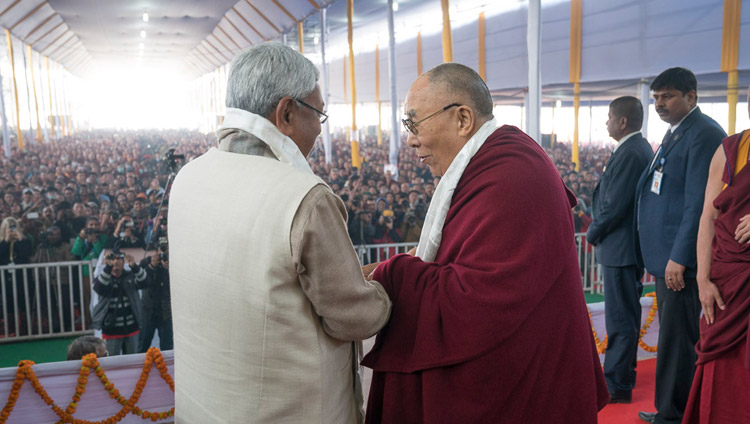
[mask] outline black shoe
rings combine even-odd
[[[638,417],[642,420],[649,423],[654,423],[656,418],[657,414],[656,412],[650,413],[652,412],[644,412],[642,411],[638,413]]]
[[[610,393],[610,399],[609,404],[617,403],[628,404],[632,402],[632,391],[620,391],[618,392]]]

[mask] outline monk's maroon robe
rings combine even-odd
[[[750,423],[750,340],[748,333],[750,322],[750,244],[737,242],[734,238],[739,219],[750,213],[750,164],[746,164],[739,172],[733,175],[742,133],[725,138],[723,144],[727,165],[724,172],[723,181],[729,185],[716,198],[712,204],[719,211],[714,223],[715,234],[712,244],[712,257],[710,279],[716,285],[725,303],[725,311],[714,306],[715,322],[709,326],[703,318],[700,323],[701,338],[695,347],[698,355],[696,371],[684,417],[682,423]]]
[[[377,267],[373,278],[383,284],[393,302],[392,317],[377,339],[373,349],[362,363],[374,370],[367,410],[368,423],[596,423],[598,411],[609,399],[585,306],[575,242],[571,208],[576,200],[565,187],[551,160],[540,146],[514,126],[503,126],[491,135],[469,163],[456,188],[444,226],[442,241],[434,263],[407,255],[398,255]]]

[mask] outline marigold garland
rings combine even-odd
[[[645,351],[653,353],[657,352],[657,346],[650,346],[645,343],[643,339],[652,323],[655,318],[657,310],[656,292],[652,292],[643,296],[654,298],[648,315],[645,322],[640,330],[638,344]],[[589,318],[598,354],[605,353],[608,341],[608,337],[606,335],[603,341],[600,340],[596,331],[593,326],[593,323],[590,311],[588,312]]]
[[[35,391],[42,399],[60,418],[59,423],[84,424],[113,424],[119,422],[129,413],[154,421],[168,418],[174,415],[175,408],[162,412],[153,412],[139,409],[136,405],[146,384],[151,368],[155,365],[159,372],[161,377],[174,392],[174,381],[168,373],[168,369],[159,349],[151,347],[147,352],[142,373],[131,396],[127,399],[121,395],[112,382],[109,381],[95,354],[88,354],[83,357],[77,385],[71,401],[65,410],[55,404],[37,378],[32,368],[35,362],[25,360],[19,362],[17,373],[7,403],[0,413],[0,424],[6,424],[15,405],[25,380],[29,380]],[[90,421],[78,419],[73,417],[81,398],[85,392],[88,378],[92,368],[112,398],[124,407],[113,416],[101,421]]]

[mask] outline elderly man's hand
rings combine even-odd
[[[379,262],[377,263],[373,263],[362,266],[362,271],[364,278],[368,281],[372,279],[372,274],[377,267],[380,263]]]
[[[740,243],[750,243],[750,214],[749,214],[742,217],[735,231],[735,239]]]
[[[725,310],[725,305],[718,288],[714,283],[709,280],[703,281],[699,281],[699,297],[707,324],[712,325],[715,319],[714,308],[714,302],[721,310]]]

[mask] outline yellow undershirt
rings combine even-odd
[[[735,169],[732,177],[736,176],[740,171],[750,160],[750,130],[745,131],[741,140],[738,147],[738,153],[736,158]],[[726,189],[728,185],[724,183],[722,190]]]

